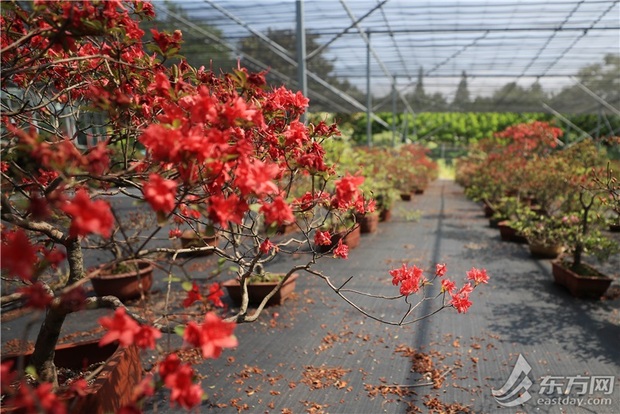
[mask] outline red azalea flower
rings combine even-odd
[[[64,404],[53,391],[53,384],[49,383],[40,383],[37,388],[33,389],[29,384],[22,382],[18,387],[18,392],[13,398],[6,402],[6,407],[18,407],[22,411],[28,413],[40,413],[38,412],[57,414],[66,414],[66,407]]]
[[[348,174],[346,176],[335,182],[336,189],[336,193],[334,197],[333,204],[336,207],[340,209],[345,209],[351,207],[357,199],[359,194],[359,187],[364,181],[364,177],[360,176],[352,176]]]
[[[279,224],[284,224],[294,222],[295,218],[291,208],[281,196],[277,196],[271,203],[265,203],[261,206],[260,211],[264,214],[265,218],[265,223],[269,225],[275,222]]]
[[[456,284],[452,281],[448,279],[444,279],[441,281],[442,291],[442,292],[446,292],[451,293],[456,289]]]
[[[244,213],[247,211],[247,203],[235,194],[231,194],[228,198],[223,198],[225,197],[215,195],[210,197],[208,209],[209,218],[219,225],[223,228],[227,227],[229,222],[240,224],[242,222]]]
[[[203,391],[199,385],[193,383],[194,372],[189,364],[182,364],[173,372],[168,374],[165,379],[165,386],[171,390],[170,400],[173,407],[176,402],[182,407],[186,409],[190,409],[199,404],[202,400]]]
[[[273,249],[277,249],[277,246],[272,243],[269,239],[270,238],[266,238],[261,244],[259,248],[260,252],[264,254],[269,254],[269,252]]]
[[[139,324],[132,318],[126,314],[126,309],[121,307],[116,309],[113,317],[103,317],[99,318],[100,325],[109,331],[102,337],[99,343],[100,347],[112,342],[118,340],[121,346],[128,346],[134,343],[134,339],[140,328]]]
[[[440,277],[444,276],[447,271],[447,268],[446,264],[436,264],[436,274],[439,278]]]
[[[452,294],[451,296],[452,298],[450,302],[451,305],[456,309],[458,313],[463,313],[467,312],[467,311],[472,304],[472,303],[473,302],[469,301],[469,296],[467,295],[462,295],[458,294],[456,295]]]
[[[169,232],[169,238],[174,239],[174,238],[178,238],[182,236],[182,232],[180,229],[176,228],[177,229],[171,229]]]
[[[162,336],[161,332],[157,329],[153,327],[146,325],[140,325],[139,329],[136,332],[134,338],[134,342],[139,348],[144,349],[155,349],[155,341]]]
[[[203,298],[200,293],[200,290],[196,282],[192,282],[192,288],[187,292],[187,296],[184,300],[182,304],[184,307],[188,307],[197,301],[201,301]]]
[[[475,285],[482,283],[488,284],[489,277],[487,274],[486,269],[478,269],[474,267],[472,267],[472,269],[467,272],[467,280],[471,280],[475,282]]]
[[[10,276],[16,276],[24,280],[30,280],[34,273],[34,268],[37,261],[36,250],[30,242],[25,232],[21,228],[15,231],[7,232],[2,232],[2,248],[0,249],[1,267],[7,270]]]
[[[348,257],[349,248],[347,245],[343,244],[342,239],[339,239],[337,247],[334,250],[334,257],[345,259],[349,258]]]
[[[68,203],[60,208],[72,217],[70,229],[70,237],[86,236],[92,233],[99,234],[106,238],[109,237],[114,223],[114,218],[110,210],[109,204],[102,200],[91,201],[87,191],[83,189],[79,189],[76,193],[74,198]]]
[[[167,355],[165,360],[159,363],[158,368],[158,373],[164,382],[168,375],[176,371],[181,364],[181,362],[177,354],[174,353]]]
[[[314,240],[314,244],[318,246],[323,245],[331,245],[332,241],[331,240],[331,236],[329,232],[330,231],[321,231],[317,230],[315,233]]]
[[[88,171],[95,175],[102,175],[105,171],[109,169],[110,160],[109,155],[109,150],[107,147],[108,143],[105,141],[100,141],[95,147],[91,149],[87,156],[87,163],[86,167]]]
[[[235,348],[238,344],[237,338],[233,335],[233,331],[236,325],[233,323],[225,322],[218,317],[214,312],[207,313],[203,325],[198,325],[193,322],[189,322],[186,327],[184,334],[184,340],[195,347],[201,347],[203,358],[218,358],[223,348]]]
[[[224,304],[221,299],[224,295],[224,293],[219,284],[219,283],[215,282],[209,286],[209,292],[207,296],[207,300],[209,300],[214,306],[219,307],[224,307]]]
[[[170,213],[174,208],[176,204],[176,200],[175,198],[177,189],[177,185],[174,181],[165,179],[156,174],[149,174],[149,182],[144,185],[143,191],[145,199],[156,212],[162,212],[166,214]]]

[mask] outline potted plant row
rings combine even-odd
[[[603,262],[618,250],[617,244],[604,233],[606,212],[618,207],[618,188],[617,179],[603,148],[598,148],[589,138],[564,148],[557,146],[557,140],[561,135],[561,131],[547,124],[536,122],[508,128],[488,142],[481,143],[470,159],[463,160],[462,173],[466,172],[470,176],[461,179],[467,184],[466,193],[475,200],[482,202],[486,212],[493,211],[493,220],[498,218],[506,220],[499,223],[503,238],[514,241],[515,234],[520,242],[527,242],[533,257],[552,259],[552,274],[556,283],[566,287],[573,296],[599,298],[605,293],[613,279],[603,274],[592,265],[584,262],[584,256],[589,260],[596,259]],[[508,236],[508,230],[516,232]]]

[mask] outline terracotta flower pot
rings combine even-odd
[[[386,222],[391,220],[391,218],[392,214],[390,209],[381,209],[380,213],[379,214],[379,221],[382,222]]]
[[[264,298],[274,289],[278,282],[260,282],[258,283],[247,284],[248,291],[249,303],[252,305],[259,305]],[[275,294],[271,297],[267,303],[267,305],[281,305],[288,296],[294,291],[296,284],[296,279],[300,276],[296,273],[293,273]],[[231,279],[221,283],[226,289],[231,299],[236,306],[241,305],[242,293],[242,289],[238,279]]]
[[[575,272],[569,268],[567,264],[558,259],[552,262],[552,273],[556,284],[566,287],[573,296],[581,298],[593,298],[598,299],[606,292],[613,280],[587,265],[581,265],[585,269],[589,269],[590,275],[582,275]]]
[[[513,242],[517,243],[521,243],[523,244],[527,243],[527,239],[522,235],[517,232],[514,228],[509,225],[507,221],[502,221],[498,223],[498,227],[500,232],[500,236],[503,241]]]
[[[120,273],[112,273],[108,264],[102,266],[101,272],[97,275],[91,278],[91,282],[95,291],[98,296],[106,296],[108,295],[115,296],[122,301],[138,298],[142,295],[149,292],[153,282],[153,267],[149,262],[142,260],[131,260],[123,263],[130,264],[137,264],[139,270]]]
[[[59,397],[67,403],[68,412],[77,414],[86,413],[102,414],[116,412],[123,406],[131,402],[132,394],[136,385],[140,382],[142,374],[142,367],[139,352],[136,346],[120,347],[116,342],[99,348],[98,339],[84,342],[59,345],[55,351],[54,363],[57,367],[78,371],[82,370],[90,365],[105,362],[103,367],[86,390],[86,395],[82,397],[69,396],[60,391]],[[3,357],[2,361],[11,360],[17,361],[20,355],[10,355]],[[3,412],[9,412],[20,413],[19,409],[13,409],[3,406]],[[26,367],[31,353],[23,355]]]
[[[369,233],[373,233],[377,231],[379,220],[379,214],[375,213],[370,213],[363,215],[356,218],[360,226],[360,230],[362,234]]]
[[[491,206],[486,203],[485,203],[483,207],[484,214],[486,218],[491,218],[495,212],[495,211]]]

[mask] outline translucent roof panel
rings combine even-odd
[[[474,0],[470,1],[440,0],[431,1],[405,0],[303,0],[305,32],[319,45],[319,51],[307,49],[308,63],[319,56],[331,62],[333,69],[328,75],[349,83],[365,93],[367,77],[370,73],[373,96],[385,96],[394,84],[400,93],[410,93],[421,70],[426,90],[444,93],[448,100],[465,72],[474,93],[487,95],[508,82],[528,84],[538,80],[545,90],[554,91],[572,83],[579,70],[587,65],[602,62],[605,55],[620,53],[620,2],[605,0]],[[296,29],[296,0],[185,0],[176,2],[193,21],[200,20],[219,29],[218,40],[243,62],[268,68],[278,66],[258,54],[250,59],[238,49],[242,39],[255,36],[261,43],[291,60],[291,67],[295,67],[296,51],[278,44],[277,39],[270,39],[267,31],[287,30],[294,34]],[[296,77],[290,75],[281,81],[296,89]],[[164,3],[155,2],[159,13],[167,13]],[[192,29],[180,19],[179,24],[184,31]],[[371,55],[370,69],[366,64],[369,51]]]

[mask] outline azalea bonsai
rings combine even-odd
[[[53,356],[64,320],[72,312],[111,307],[115,313],[98,320],[106,331],[100,343],[153,349],[163,333],[181,335],[186,345],[200,349],[203,358],[217,358],[225,348],[236,347],[235,324],[258,320],[268,298],[250,310],[246,285],[259,268],[282,254],[303,254],[304,261],[291,265],[273,292],[295,273],[302,272],[323,279],[328,287],[367,316],[396,325],[416,323],[411,310],[431,296],[421,269],[406,264],[391,273],[404,301],[403,317],[387,321],[356,305],[344,285],[335,285],[329,277],[313,267],[323,255],[313,247],[330,239],[331,233],[320,228],[328,217],[343,219],[368,207],[372,201],[359,190],[364,178],[353,174],[335,175],[336,168],[325,161],[323,143],[340,133],[335,125],[301,123],[300,118],[308,104],[308,99],[285,88],[266,86],[264,73],[250,73],[240,66],[225,75],[190,66],[180,56],[182,33],[142,32],[139,21],[154,17],[151,3],[134,0],[123,2],[36,1],[25,8],[18,2],[2,3],[2,97],[2,277],[12,285],[3,292],[2,303],[22,299],[28,308],[45,310],[45,317],[35,343],[31,361],[36,382],[19,381],[7,363],[2,365],[3,404],[27,410],[53,409],[61,404],[52,392],[59,388]],[[148,259],[171,286],[177,287],[185,296],[181,303],[170,303],[157,315],[147,312],[148,296],[130,308],[112,296],[87,296],[86,284],[98,271],[85,268],[88,251],[115,251],[115,262],[137,259]],[[171,389],[171,403],[190,409],[200,403],[203,395],[190,364],[181,361],[175,350],[164,346],[157,362],[157,383],[150,374],[138,389],[128,409],[139,411],[137,404],[156,386]],[[234,268],[243,292],[241,306],[224,316],[221,289],[217,281],[200,287],[178,254],[197,250],[212,251],[218,258],[218,268]],[[429,316],[446,307],[465,313],[471,304],[470,292],[489,278],[483,270],[471,269],[462,288],[444,277],[445,267],[437,268],[433,279],[442,278],[442,292],[433,296],[438,305]],[[210,224],[223,240],[222,244],[182,249],[161,246],[160,240],[179,237],[187,226],[197,233]],[[118,199],[136,203],[151,222],[133,235]],[[300,236],[277,239],[263,230],[294,221],[300,226]],[[175,310],[201,305],[200,319],[186,321],[176,317]],[[346,246],[335,247],[334,255],[347,258]]]
[[[565,219],[577,226],[577,230],[570,233],[566,240],[567,249],[571,256],[570,267],[578,273],[589,272],[583,264],[584,253],[591,255],[602,261],[618,250],[618,245],[611,239],[605,236],[601,231],[605,223],[602,213],[604,208],[601,196],[605,195],[605,189],[598,184],[596,178],[601,176],[606,167],[607,160],[603,151],[598,149],[591,140],[584,140],[563,151],[559,152],[556,156],[564,158],[570,166],[568,173],[565,178],[570,187],[570,191],[565,195],[566,199],[563,205]]]
[[[489,138],[480,141],[474,148],[472,157],[467,164],[467,169],[471,175],[467,178],[461,177],[460,181],[467,181],[466,194],[474,200],[483,202],[496,212],[501,209],[507,197],[515,197],[520,206],[532,197],[528,187],[532,181],[532,177],[528,175],[528,166],[534,160],[545,159],[557,146],[563,131],[546,123],[539,121],[511,126]],[[507,212],[503,212],[503,218],[511,218],[507,215],[514,215],[514,208]]]

